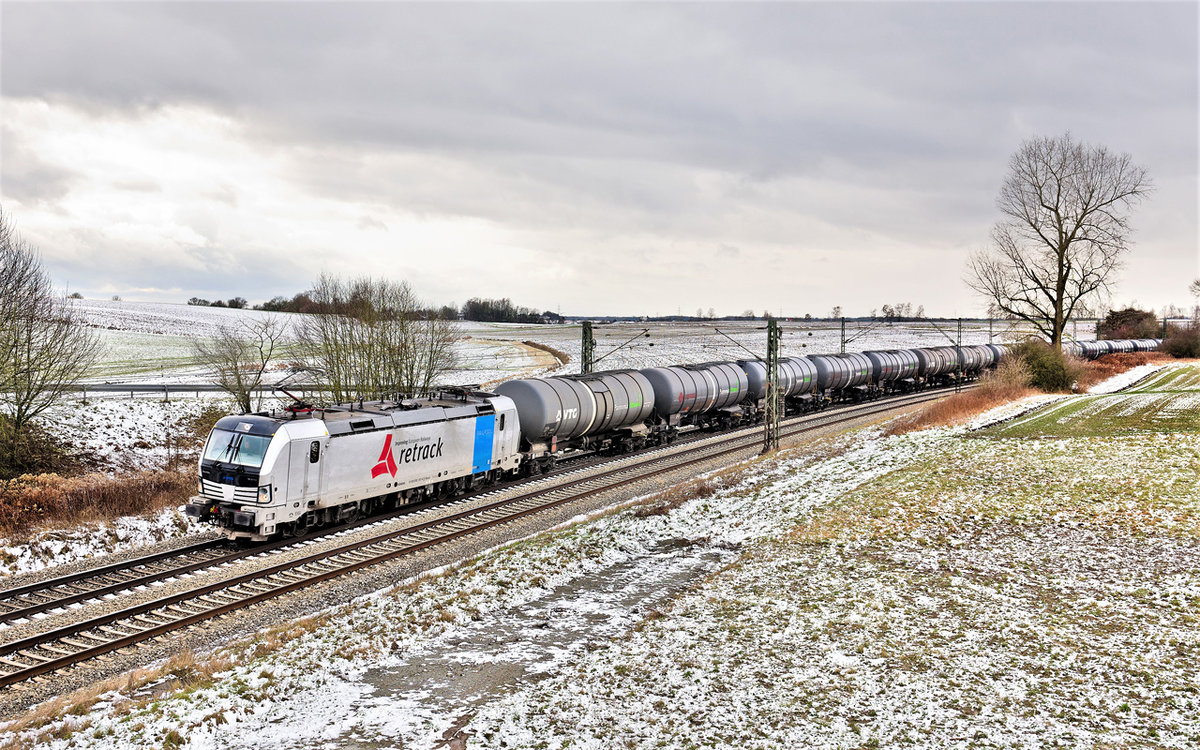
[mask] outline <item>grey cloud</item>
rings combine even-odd
[[[363,215],[365,216],[360,217],[355,226],[360,229],[375,229],[383,231],[387,231],[387,225],[381,221],[372,217]]]
[[[549,280],[576,284],[569,262],[606,253],[626,264],[638,262],[630,248],[651,242],[662,261],[630,295],[671,283],[691,248],[736,247],[756,261],[802,265],[806,293],[819,294],[821,286],[910,283],[932,295],[958,275],[960,254],[983,238],[996,213],[992,202],[1011,151],[1024,136],[1064,131],[1132,153],[1173,189],[1160,192],[1161,216],[1195,245],[1197,90],[1197,5],[1190,3],[875,3],[667,4],[103,3],[8,3],[0,5],[0,89],[9,97],[66,98],[105,114],[190,102],[218,109],[243,124],[291,181],[319,199],[360,203],[371,212],[357,219],[359,229],[387,223],[390,212],[483,219],[526,240],[547,275],[504,280],[532,292]],[[10,165],[5,138],[4,185],[62,196],[70,174],[44,175]],[[920,256],[870,265],[878,281],[844,271],[884,245],[923,246]],[[430,270],[411,269],[447,298],[471,296]],[[213,198],[237,206],[236,188],[224,185]],[[190,222],[218,248],[221,237],[199,220]],[[622,288],[620,277],[605,270],[598,281]],[[812,255],[825,260],[820,278],[810,272]],[[813,310],[849,299],[816,299]],[[843,247],[849,233],[862,243]]]
[[[0,194],[6,199],[32,205],[45,205],[52,206],[67,195],[78,176],[66,168],[45,162],[23,145],[21,135],[6,126],[0,129]]]

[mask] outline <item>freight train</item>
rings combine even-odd
[[[290,536],[406,504],[453,496],[512,477],[549,472],[560,458],[587,452],[625,453],[672,442],[686,429],[729,429],[762,421],[768,381],[767,369],[761,360],[741,360],[506,381],[492,392],[450,387],[428,397],[314,408],[298,403],[278,412],[220,418],[209,436],[200,459],[198,494],[186,505],[187,514],[221,527],[230,539],[262,541],[275,536]],[[801,356],[780,359],[777,384],[788,414],[815,411],[837,401],[860,401],[973,379],[996,365],[1007,349],[1002,344]],[[1160,340],[1075,342],[1063,346],[1067,352],[1092,360],[1106,353],[1156,350]]]

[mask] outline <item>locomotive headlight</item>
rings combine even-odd
[[[258,503],[270,503],[272,495],[271,488],[270,485],[259,487],[258,492]]]

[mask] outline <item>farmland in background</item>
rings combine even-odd
[[[106,351],[89,379],[93,382],[174,383],[203,381],[203,372],[195,365],[190,342],[197,337],[214,337],[219,326],[268,318],[282,321],[292,341],[300,315],[170,304],[82,300],[76,304],[86,321],[100,330]],[[640,368],[687,362],[741,359],[765,354],[766,338],[764,321],[712,321],[595,324],[597,369]],[[535,325],[459,321],[455,324],[462,337],[457,347],[460,365],[447,379],[447,384],[485,384],[515,377],[578,373],[582,330],[579,324]],[[847,351],[952,345],[957,335],[956,324],[925,322],[887,323],[847,322]],[[840,351],[841,326],[827,321],[781,321],[783,354],[787,357]],[[990,329],[986,321],[966,321],[961,335],[964,344],[1013,341],[1029,334],[1029,329],[998,320]],[[1068,327],[1068,333],[1085,340],[1094,339],[1094,325],[1091,321]],[[568,354],[571,361],[563,366],[550,354],[526,346],[528,340]],[[295,349],[285,348],[276,377],[280,377],[295,358]]]

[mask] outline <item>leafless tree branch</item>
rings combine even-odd
[[[1058,348],[1068,318],[1091,298],[1107,291],[1129,248],[1131,209],[1154,189],[1146,170],[1134,164],[1129,154],[1114,155],[1103,147],[1079,143],[1068,133],[1058,138],[1040,137],[1026,141],[1010,159],[1009,170],[996,202],[1003,217],[993,228],[990,246],[968,258],[966,283],[1004,314],[1029,322]]]

